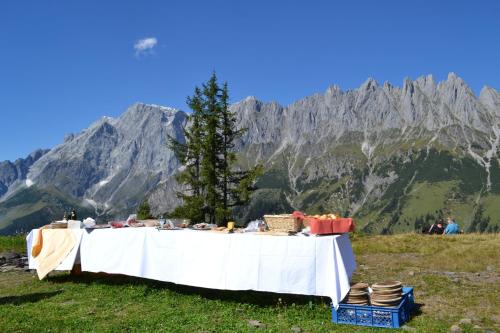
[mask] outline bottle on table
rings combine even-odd
[[[73,220],[77,220],[77,216],[76,211],[73,207],[72,211],[71,209],[70,218],[68,219]]]

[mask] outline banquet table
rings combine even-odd
[[[210,231],[186,230],[158,230],[154,228],[131,228],[82,230],[78,249],[79,255],[71,259],[80,262],[82,271],[121,274],[198,287],[231,290],[247,290],[321,296],[330,297],[334,306],[338,306],[349,290],[351,277],[356,265],[348,234],[324,236],[276,236],[259,233],[237,233],[229,234]],[[30,253],[34,229],[28,236],[28,253]],[[57,270],[68,270],[68,257],[63,264]],[[29,256],[30,268],[36,268],[36,260]]]

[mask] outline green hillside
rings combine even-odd
[[[359,228],[365,232],[378,234],[397,233],[419,230],[425,225],[429,225],[441,217],[453,216],[464,231],[491,232],[500,232],[500,168],[497,161],[493,160],[490,174],[492,186],[489,192],[486,187],[487,174],[484,168],[471,158],[455,154],[448,151],[433,149],[409,150],[402,154],[400,146],[399,153],[392,152],[392,157],[377,160],[371,172],[381,179],[396,175],[395,179],[378,195],[369,196],[359,210],[352,212],[353,203],[364,201],[364,182],[369,172],[362,155],[353,153],[354,147],[344,145],[335,151],[340,154],[347,154],[353,167],[351,171],[334,178],[319,177],[312,181],[306,179],[307,170],[298,178],[295,189],[291,184],[287,167],[286,153],[272,164],[256,185],[265,191],[256,193],[249,207],[253,211],[238,216],[259,216],[272,212],[288,212],[295,209],[311,214],[319,214],[332,212],[355,217]],[[280,208],[270,211],[268,205],[257,204],[263,200]],[[275,193],[271,201],[263,198],[262,193]]]
[[[7,235],[22,232],[26,232],[32,229],[62,218],[65,212],[69,212],[72,208],[76,209],[80,217],[95,216],[95,210],[91,207],[83,206],[82,202],[62,193],[56,189],[52,188],[40,190],[35,185],[18,192],[6,201],[0,203],[0,234]]]
[[[477,224],[481,220],[490,218],[486,224],[482,223],[479,231],[497,232],[500,226],[500,215],[493,215],[499,203],[495,187],[490,193],[486,191],[486,180],[487,176],[485,170],[469,157],[457,157],[448,152],[430,150],[429,153],[421,151],[414,155],[412,159],[404,162],[400,159],[394,159],[377,170],[377,172],[386,172],[394,169],[398,176],[397,181],[390,185],[382,197],[377,201],[365,207],[356,214],[359,222],[365,231],[379,233],[390,233],[417,230],[441,217],[453,216],[464,230],[469,230],[472,224]],[[492,175],[496,176],[497,170],[492,170]],[[477,215],[482,208],[483,214]]]

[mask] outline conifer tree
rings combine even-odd
[[[184,166],[184,170],[178,173],[176,177],[177,182],[186,187],[184,191],[177,192],[177,196],[184,201],[182,205],[177,207],[170,215],[173,217],[184,217],[196,221],[203,220],[204,218],[202,209],[204,205],[204,201],[202,193],[203,190],[200,177],[201,170],[202,150],[202,143],[204,136],[204,129],[203,108],[204,102],[201,89],[196,87],[193,97],[187,97],[187,103],[193,112],[187,117],[191,125],[183,129],[184,136],[186,141],[181,143],[171,136],[168,137],[168,147],[173,150],[176,157]]]
[[[205,105],[203,115],[206,134],[202,143],[202,153],[203,157],[201,165],[201,179],[205,192],[205,209],[209,223],[216,223],[216,212],[222,201],[221,195],[218,189],[220,185],[219,168],[221,161],[221,135],[219,130],[220,106],[220,90],[217,83],[217,79],[214,73],[207,83],[203,85],[203,93],[205,100]]]
[[[153,218],[153,217],[150,210],[150,206],[147,200],[145,200],[139,205],[137,213],[137,218],[142,220],[145,219],[149,219]]]
[[[236,122],[237,121],[235,113],[231,112],[229,108],[229,95],[227,81],[221,90],[219,116],[219,128],[221,135],[221,144],[220,148],[221,160],[219,164],[220,191],[222,196],[221,204],[218,208],[217,220],[224,225],[231,217],[232,207],[243,205],[249,201],[251,193],[254,189],[253,184],[258,176],[262,171],[260,166],[247,171],[234,170],[234,165],[236,162],[235,141],[243,135],[247,129],[238,129]]]
[[[261,166],[248,170],[235,170],[236,154],[234,150],[236,141],[244,133],[246,129],[238,129],[236,125],[236,115],[230,111],[228,87],[226,82],[221,89],[217,82],[217,78],[214,73],[207,83],[203,85],[202,89],[196,88],[193,97],[188,98],[188,104],[193,111],[189,117],[190,126],[184,129],[185,143],[179,142],[169,136],[169,145],[185,168],[177,177],[179,183],[185,185],[187,189],[177,195],[183,200],[183,204],[170,215],[188,217],[195,221],[204,220],[208,222],[223,225],[231,218],[232,209],[249,201],[251,193],[255,189],[253,185],[257,176],[261,173]]]

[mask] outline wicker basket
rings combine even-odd
[[[283,214],[281,215],[264,215],[264,219],[268,226],[271,232],[272,231],[287,232],[291,231],[293,232],[297,232],[301,231],[302,227],[302,221],[295,217],[290,214]]]

